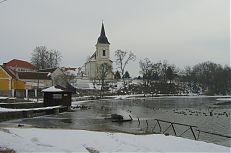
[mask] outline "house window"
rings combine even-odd
[[[53,94],[53,99],[62,99],[62,94]]]
[[[103,50],[103,56],[106,56],[106,52],[107,51]]]

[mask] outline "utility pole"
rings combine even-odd
[[[38,77],[37,84],[36,95],[37,101],[37,103],[39,99],[38,95],[39,85],[39,79]]]

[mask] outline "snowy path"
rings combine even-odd
[[[0,147],[6,147],[11,148],[19,152],[51,152],[49,151],[58,152],[120,152],[230,152],[230,148],[208,143],[175,137],[171,136],[157,135],[137,135],[118,133],[112,133],[98,132],[78,130],[71,130],[49,129],[25,128],[20,129],[18,128],[9,128],[5,129],[0,129]]]

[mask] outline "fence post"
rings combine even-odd
[[[147,129],[148,127],[148,121],[146,119]]]
[[[197,140],[199,140],[200,132],[200,130],[197,130],[198,132]]]
[[[197,140],[197,139],[194,132],[192,128],[192,126],[190,126],[190,128],[194,137],[195,140]]]
[[[152,133],[154,131],[157,124],[157,121],[152,130]]]
[[[177,136],[173,123],[171,123],[171,125],[173,129],[175,136]]]
[[[140,122],[139,117],[137,117],[138,119],[138,124],[139,122],[138,126],[140,126]]]
[[[160,132],[162,131],[161,126],[158,120],[157,119],[158,126],[159,124]]]

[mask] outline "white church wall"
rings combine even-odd
[[[96,47],[96,53],[97,57],[96,55],[96,60],[106,59],[110,59],[110,49],[109,44],[97,44]],[[105,50],[105,56],[103,56],[103,50]]]

